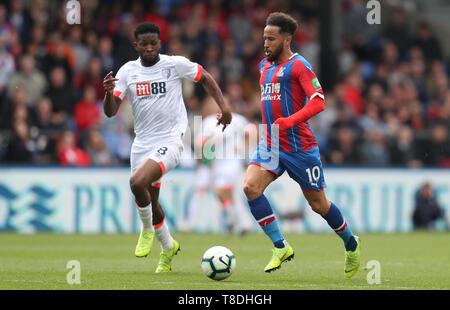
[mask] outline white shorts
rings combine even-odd
[[[204,189],[213,188],[215,189],[220,188],[233,188],[236,184],[237,180],[241,177],[241,173],[243,168],[241,160],[228,160],[222,159],[220,160],[214,160],[211,164],[211,166],[202,165],[197,168],[196,175],[195,183],[196,187]]]
[[[143,147],[133,143],[131,150],[130,160],[131,170],[132,173],[149,158],[157,162],[160,166],[162,170],[162,175],[160,179],[152,183],[152,186],[157,187],[161,187],[161,179],[165,173],[167,173],[178,165],[183,151],[183,144],[181,140],[177,141],[173,141],[165,143],[163,142],[150,147]]]

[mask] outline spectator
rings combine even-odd
[[[103,86],[102,65],[101,61],[99,57],[93,57],[89,62],[86,72],[83,75],[80,80],[77,84],[76,87],[80,89],[84,89],[86,87],[93,87],[95,94],[95,100],[103,100],[105,93]]]
[[[56,124],[53,120],[52,105],[51,101],[46,97],[42,97],[38,102],[34,115],[34,119],[32,123],[32,129],[36,136],[37,146],[39,154],[38,162],[41,164],[57,163],[56,154],[55,136],[62,128]]]
[[[351,117],[351,109],[348,107],[339,102],[337,104],[337,115],[334,122],[333,122],[331,126],[332,132],[337,132],[335,131],[339,129],[345,127],[349,128],[358,138],[361,134],[361,129],[357,121],[354,117]]]
[[[50,99],[46,97],[42,97],[38,102],[35,110],[34,111],[33,125],[41,130],[57,130],[62,128],[55,122],[53,112],[52,103]]]
[[[73,90],[66,78],[65,70],[59,66],[52,69],[50,73],[50,86],[47,92],[46,91],[46,96],[51,100],[53,108],[53,122],[59,126],[68,126],[70,120],[74,105],[74,99]]]
[[[389,147],[389,152],[392,165],[397,166],[401,166],[405,165],[413,167],[420,165],[416,158],[417,152],[413,134],[413,132],[409,126],[405,126],[403,125],[397,130],[396,134],[391,141]]]
[[[3,102],[0,117],[0,128],[4,128],[13,129],[13,122],[15,111],[18,107],[27,107],[26,102],[27,95],[26,93],[26,89],[22,87],[17,87],[14,92],[12,98],[8,99]]]
[[[234,42],[231,40],[227,40],[223,45],[223,54],[220,61],[225,81],[228,82],[237,82],[242,77],[244,70],[244,65],[242,61],[239,57],[236,57],[236,51],[235,53],[236,48]]]
[[[1,36],[0,37],[0,69],[1,67],[0,74],[0,102],[3,102],[2,98],[6,97],[5,95],[4,97],[4,92],[9,81],[12,75],[14,74],[15,70],[15,64],[13,56],[7,51],[3,40]]]
[[[93,52],[87,45],[82,42],[83,36],[83,28],[79,25],[75,25],[70,28],[69,39],[70,45],[76,59],[74,68],[74,72],[77,73],[84,71],[88,64],[91,57],[92,57]]]
[[[390,165],[389,154],[385,137],[382,130],[376,127],[372,127],[366,131],[364,141],[361,148],[362,164],[369,166],[386,166]]]
[[[78,130],[83,131],[96,128],[100,124],[101,120],[101,112],[97,103],[96,93],[94,88],[88,85],[84,89],[83,98],[75,105],[74,112],[75,123],[76,123]]]
[[[109,72],[114,70],[114,59],[112,53],[112,47],[113,49],[112,40],[107,36],[103,36],[102,38],[101,36],[98,46],[98,53],[100,60],[102,68],[102,72],[101,76],[104,76]]]
[[[4,160],[9,163],[22,164],[30,164],[34,163],[35,154],[36,150],[36,143],[31,139],[29,130],[29,126],[26,121],[25,121],[19,119],[13,123],[13,135],[8,144],[5,151]]]
[[[111,153],[117,158],[120,163],[125,164],[129,163],[131,147],[133,140],[124,122],[120,117],[111,118],[107,121],[103,135],[104,141]]]
[[[70,44],[67,40],[62,38],[62,33],[55,31],[49,35],[46,46],[46,54],[42,61],[42,70],[46,75],[49,80],[50,78],[50,74],[55,67],[60,67],[64,69],[66,75],[65,79],[68,83],[72,83],[73,74],[72,70],[75,66],[76,62],[76,57],[72,49]]]
[[[398,8],[393,11],[391,18],[390,17],[388,21],[384,30],[384,36],[391,41],[396,45],[399,51],[400,55],[404,55],[406,52],[411,40],[411,37],[409,27],[407,23],[407,15],[404,9]]]
[[[10,2],[10,8],[11,10],[9,15],[9,19],[12,25],[17,29],[20,39],[21,43],[26,43],[29,39],[30,31],[33,24],[33,20],[28,9],[24,5],[22,0],[14,0]]]
[[[249,21],[244,14],[241,9],[237,9],[237,11],[228,18],[228,26],[230,33],[230,35],[234,42],[239,46],[241,46],[250,38],[252,30],[252,26]]]
[[[322,135],[326,137],[331,135],[331,127],[333,123],[337,120],[338,115],[338,111],[336,98],[333,93],[325,93],[326,101],[326,109],[319,114],[314,117],[316,121],[316,125],[314,131],[315,135],[317,133]]]
[[[20,61],[20,71],[13,74],[11,78],[7,87],[7,93],[9,98],[11,98],[16,88],[20,86],[24,88],[27,96],[25,102],[28,106],[32,106],[41,98],[44,93],[47,86],[47,82],[44,75],[40,71],[35,68],[35,63],[34,58],[30,55],[24,55]]]
[[[369,103],[365,108],[365,112],[359,119],[359,124],[362,129],[366,131],[369,130],[377,130],[383,133],[384,134],[386,134],[387,130],[386,125],[382,120],[380,117],[380,110],[378,106],[374,103]]]
[[[58,156],[60,164],[64,166],[86,166],[90,165],[91,161],[88,154],[84,149],[77,147],[75,134],[71,130],[67,130],[63,132],[63,133],[58,144]]]
[[[356,165],[361,164],[361,157],[360,152],[354,132],[351,128],[347,127],[342,127],[338,129],[338,130],[335,138],[331,141],[332,146],[332,150],[328,162],[335,165]]]
[[[15,31],[13,26],[11,25],[7,19],[7,9],[5,5],[1,3],[0,4],[0,39],[6,47],[9,47],[14,31]]]
[[[450,167],[450,143],[448,135],[448,128],[444,124],[436,123],[431,128],[431,139],[423,138],[420,140],[420,144],[419,148],[421,151],[421,156],[419,157],[426,166]]]
[[[86,150],[91,160],[91,164],[104,166],[107,165],[111,165],[115,163],[113,157],[111,153],[107,147],[100,132],[96,130],[90,130],[87,141]]]
[[[138,55],[132,44],[134,40],[134,23],[133,16],[126,14],[122,14],[120,17],[120,26],[114,35],[113,40],[113,54],[116,61],[115,66],[116,66],[115,73],[123,64],[131,59],[137,59]]]
[[[422,50],[425,57],[427,61],[442,60],[443,58],[443,54],[442,50],[441,45],[435,36],[433,35],[431,27],[427,22],[421,22],[418,26],[417,33],[412,43],[413,46],[418,46]]]
[[[422,186],[417,193],[415,201],[415,206],[412,217],[414,229],[436,229],[436,221],[439,219],[444,218],[444,213],[437,201],[433,192],[433,189],[430,183],[426,182]]]

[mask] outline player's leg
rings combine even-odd
[[[237,180],[241,175],[241,171],[242,165],[240,161],[232,159],[217,159],[213,162],[212,171],[212,180],[214,183],[215,194],[219,201],[223,212],[227,221],[227,233],[231,233],[234,228],[240,229],[239,224],[239,218],[234,203],[234,190]]]
[[[270,238],[274,245],[273,254],[271,259],[264,269],[265,272],[270,272],[279,268],[282,262],[289,260],[294,257],[294,252],[291,246],[287,244],[280,230],[272,208],[269,202],[263,193],[267,186],[276,179],[277,175],[273,172],[269,171],[258,165],[250,164],[248,167],[244,183],[244,191],[247,198],[251,213],[267,236]]]
[[[287,154],[284,162],[287,171],[291,177],[298,182],[306,199],[314,212],[319,214],[326,220],[328,224],[337,234],[343,241],[346,251],[346,257],[349,255],[355,258],[352,263],[346,259],[345,268],[347,277],[350,273],[348,271],[357,272],[350,265],[359,265],[359,242],[357,237],[353,235],[349,225],[336,205],[328,200],[323,189],[325,184],[323,169],[318,148],[315,148],[308,151],[297,153],[293,153]],[[355,254],[347,254],[349,253],[357,253]]]
[[[160,242],[161,247],[160,258],[158,265],[155,271],[156,273],[169,272],[171,269],[171,264],[173,257],[177,254],[180,249],[180,245],[171,235],[167,224],[166,224],[164,211],[159,201],[159,195],[161,183],[157,183],[150,187],[149,190],[151,194],[152,200],[152,208],[154,216],[153,224],[154,226],[156,239]]]
[[[159,163],[152,159],[148,158],[135,170],[130,179],[130,187],[135,197],[136,202],[138,206],[144,208],[150,205],[151,201],[151,197],[148,189],[151,184],[161,178],[164,172],[162,167]]]
[[[161,177],[152,183],[149,189],[152,205],[153,215],[153,221],[156,239],[160,242],[161,246],[160,258],[155,273],[170,272],[172,260],[180,249],[180,245],[171,235],[167,224],[165,220],[165,213],[159,202],[159,196],[161,183],[160,179],[163,175],[172,169],[178,164],[182,151],[182,144],[178,143],[168,144],[166,146],[159,147],[148,157],[155,160],[159,160],[158,164],[161,168]]]
[[[138,213],[142,223],[142,228],[135,250],[135,257],[145,257],[150,254],[155,234],[153,226],[153,215],[151,201],[151,195],[148,189],[149,185],[154,181],[160,178],[162,174],[161,168],[158,163],[151,159],[148,159],[138,167],[133,173],[130,179],[130,187],[135,197]]]
[[[319,191],[313,190],[304,190],[303,193],[308,202],[314,211],[322,216],[326,220],[328,224],[344,242],[346,252],[344,266],[344,272],[345,276],[350,277],[354,275],[358,271],[360,264],[360,239],[352,233],[350,226],[342,215],[338,207],[327,199],[323,190]]]
[[[171,235],[168,227],[165,221],[165,214],[163,209],[159,201],[160,183],[158,183],[157,186],[151,186],[149,189],[152,199],[153,224],[155,231],[155,238],[160,242],[162,250],[169,250],[173,248],[174,239]]]
[[[222,210],[226,214],[227,224],[227,233],[231,233],[234,227],[238,226],[238,218],[233,205],[233,189],[232,184],[228,186],[221,186],[216,188],[215,193],[221,205]]]
[[[337,234],[343,241],[346,250],[355,251],[357,244],[356,239],[351,230],[349,225],[343,216],[339,209],[335,204],[328,200],[323,190],[318,191],[314,190],[302,190],[305,197],[312,209],[314,211],[322,216],[326,220],[328,224]]]

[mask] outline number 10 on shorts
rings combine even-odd
[[[308,168],[307,167],[306,172],[308,175],[309,183],[312,185],[317,186],[317,182],[320,178],[320,170],[319,166],[314,166],[312,169]]]

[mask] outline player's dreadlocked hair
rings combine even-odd
[[[266,21],[266,26],[270,25],[273,26],[278,26],[280,29],[280,33],[287,33],[291,35],[294,35],[298,27],[298,23],[297,22],[294,18],[287,14],[280,12],[274,12],[269,15]]]
[[[141,23],[136,27],[134,32],[135,40],[137,40],[138,35],[146,33],[154,33],[158,34],[158,39],[160,36],[160,29],[156,24],[148,22],[144,22],[142,23]]]

